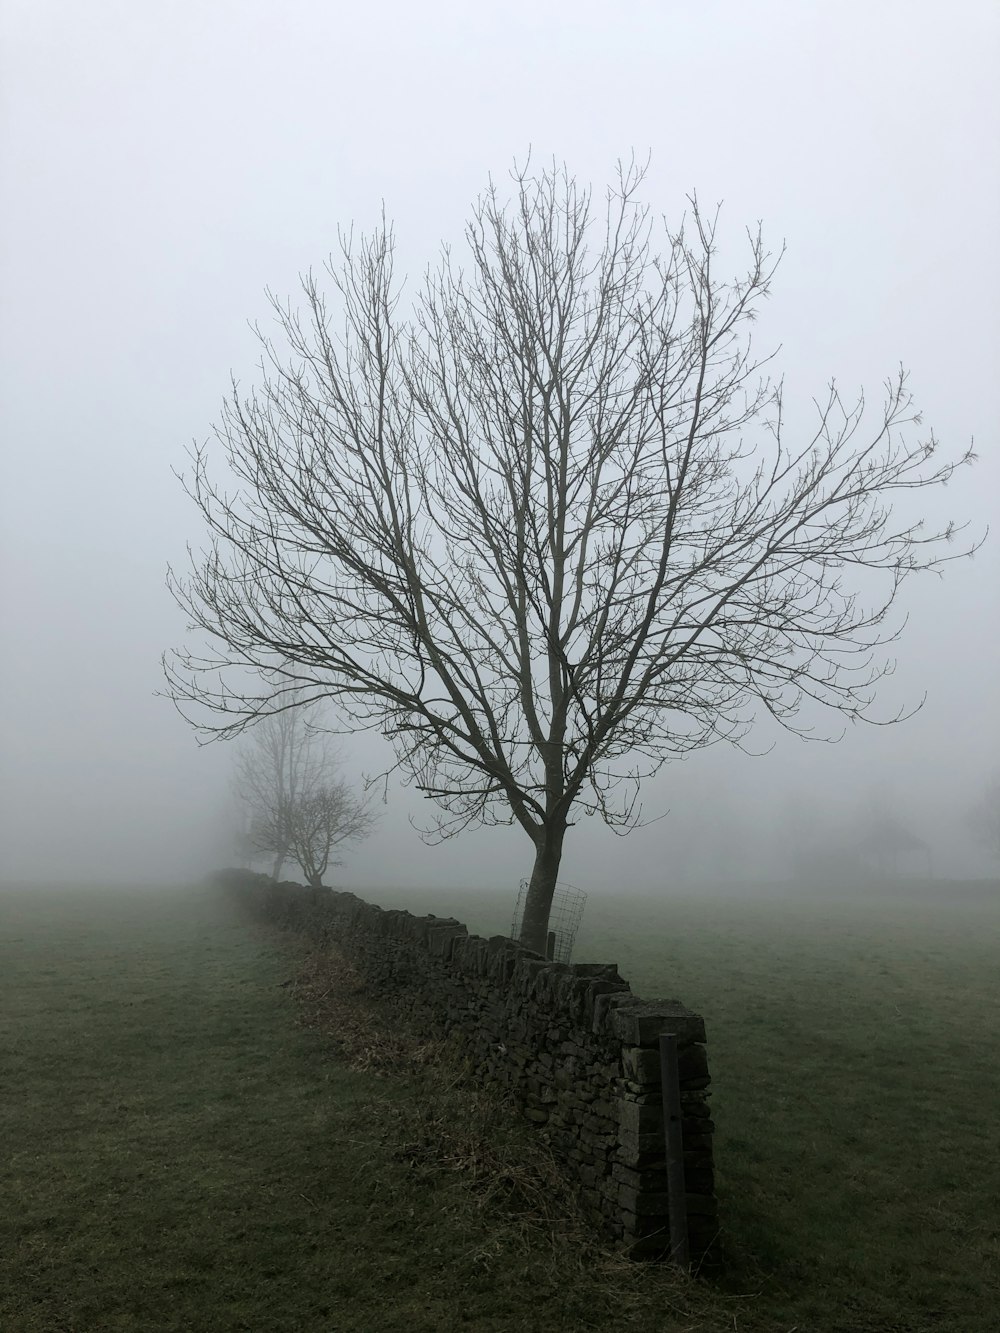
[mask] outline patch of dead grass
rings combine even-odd
[[[545,1267],[550,1282],[586,1283],[596,1307],[606,1306],[609,1319],[625,1317],[640,1327],[657,1312],[690,1330],[704,1329],[705,1304],[715,1305],[707,1290],[676,1269],[635,1264],[621,1246],[601,1235],[544,1138],[520,1117],[515,1099],[478,1081],[453,1044],[423,1038],[366,994],[358,972],[338,948],[329,946],[309,953],[288,985],[299,1008],[300,1021],[321,1033],[335,1057],[357,1070],[405,1080],[405,1096],[388,1095],[368,1110],[379,1120],[381,1146],[394,1160],[407,1163],[421,1191],[455,1207],[454,1192],[442,1187],[459,1179],[464,1187],[458,1207],[467,1210],[471,1231],[487,1237],[477,1261],[487,1269],[513,1246]]]
[[[396,1019],[392,1019],[365,994],[364,985],[356,969],[337,946],[313,950],[305,956],[295,976],[285,984],[298,1006],[300,1022],[319,1032],[335,1055],[354,1070],[380,1076],[413,1074],[437,1062],[441,1054],[441,1043],[419,1038]]]

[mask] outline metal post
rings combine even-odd
[[[546,944],[546,958],[550,961],[554,959],[556,936],[555,931],[549,931],[547,935]]]
[[[666,1159],[666,1168],[670,1240],[670,1259],[687,1270],[690,1263],[687,1216],[677,1049],[676,1034],[660,1033],[659,1038],[662,1102]]]

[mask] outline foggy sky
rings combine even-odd
[[[788,400],[805,408],[835,375],[847,396],[863,384],[877,403],[882,381],[904,363],[917,399],[946,450],[960,452],[974,436],[981,463],[925,499],[932,520],[951,515],[980,532],[996,513],[1000,482],[1000,258],[1000,113],[993,85],[1000,55],[1000,9],[984,3],[680,3],[385,3],[358,9],[311,0],[180,0],[161,6],[123,1],[7,0],[2,22],[2,528],[4,649],[0,661],[0,877],[174,879],[230,860],[227,783],[233,755],[219,744],[202,749],[159,690],[159,653],[183,640],[185,623],[164,589],[164,569],[202,536],[195,511],[172,475],[191,440],[207,438],[232,372],[251,379],[257,351],[247,321],[268,319],[265,288],[294,295],[301,270],[321,267],[341,225],[373,226],[383,205],[396,224],[401,267],[417,278],[444,238],[458,241],[473,198],[529,149],[603,188],[621,155],[652,153],[644,200],[676,221],[689,191],[724,204],[722,232],[734,245],[759,218],[772,246],[789,246],[756,337],[761,347],[779,343]],[[767,873],[795,802],[835,829],[883,799],[935,844],[940,869],[973,874],[983,867],[960,833],[961,812],[999,757],[998,538],[974,559],[913,586],[884,711],[928,697],[922,712],[902,727],[852,730],[838,746],[808,745],[763,726],[750,740],[763,759],[718,749],[668,768],[643,791],[646,812],[672,814],[622,841],[590,819],[568,837],[563,876],[585,888],[659,884],[676,872]],[[513,884],[530,869],[530,847],[520,829],[472,832],[440,849],[424,849],[407,822],[421,804],[396,785],[379,832],[340,872],[349,883]],[[389,762],[379,743],[363,737],[345,746],[349,777]]]

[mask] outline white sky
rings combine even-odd
[[[780,343],[789,399],[805,404],[835,375],[847,391],[864,383],[872,397],[900,362],[943,445],[958,452],[974,436],[983,461],[929,503],[981,530],[996,512],[1000,483],[1000,166],[1000,10],[992,0],[709,3],[384,3],[361,10],[322,0],[6,1],[2,16],[2,135],[0,232],[3,618],[0,872],[10,875],[171,878],[226,860],[225,789],[231,756],[218,746],[202,750],[157,691],[160,652],[183,638],[184,625],[163,587],[164,568],[200,535],[195,512],[171,474],[191,439],[207,437],[232,370],[250,376],[256,351],[246,321],[267,316],[264,287],[292,294],[300,270],[323,264],[341,223],[373,224],[383,201],[396,224],[403,264],[417,274],[443,238],[457,238],[475,194],[530,147],[602,187],[620,155],[653,153],[644,196],[654,209],[676,218],[688,191],[725,203],[724,230],[735,239],[759,217],[772,243],[789,245],[760,336]],[[998,543],[995,535],[975,560],[916,590],[889,699],[929,700],[912,722],[821,748],[786,739],[760,761],[716,752],[667,771],[646,794],[647,809],[675,813],[623,843],[588,822],[567,840],[564,877],[586,888],[669,880],[685,828],[698,827],[700,847],[749,828],[766,845],[771,817],[795,797],[849,812],[880,791],[939,844],[945,864],[975,870],[959,835],[960,810],[998,759]],[[530,868],[530,847],[520,830],[470,834],[440,850],[425,850],[406,824],[413,798],[396,791],[379,832],[343,872],[352,883],[513,883]],[[379,755],[357,742],[349,751],[349,772],[379,766]]]

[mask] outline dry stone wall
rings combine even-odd
[[[345,949],[372,994],[424,1034],[459,1040],[477,1074],[512,1092],[528,1120],[538,1127],[577,1184],[591,1220],[608,1234],[624,1241],[635,1258],[660,1258],[669,1252],[670,1223],[659,1045],[660,1033],[675,1034],[678,1054],[685,1207],[692,1264],[712,1258],[717,1230],[705,1026],[702,1018],[674,1000],[647,1001],[634,996],[614,965],[552,963],[504,937],[479,938],[458,921],[379,908],[350,893],[272,882],[247,872],[227,872],[228,884],[265,919],[302,932],[320,944],[334,942]]]

